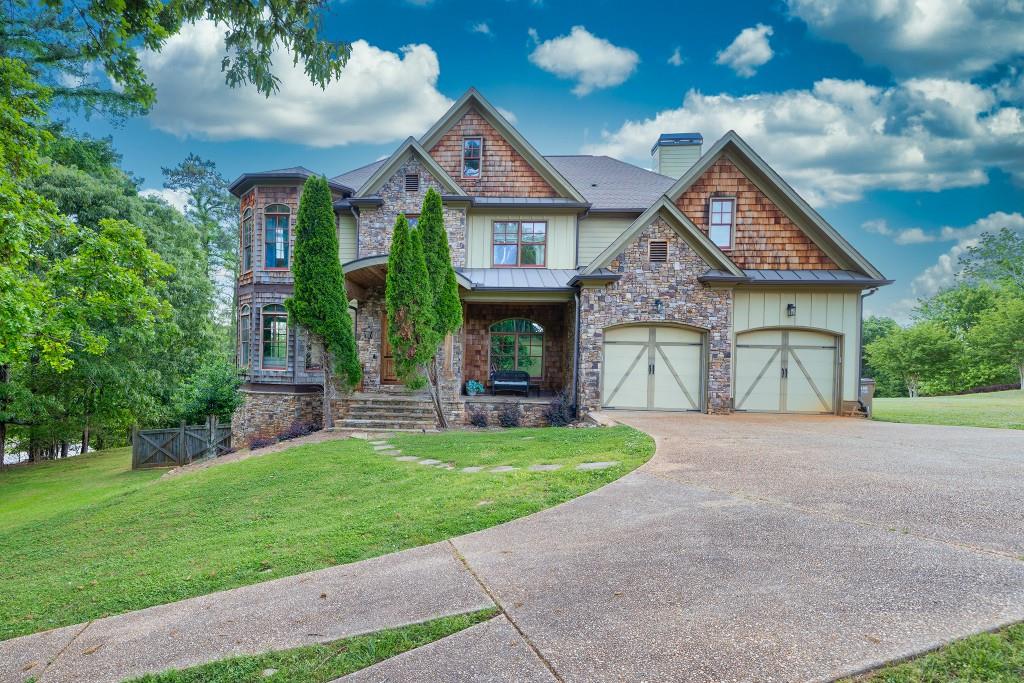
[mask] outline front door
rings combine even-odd
[[[381,319],[381,357],[380,380],[382,384],[397,384],[399,381],[396,373],[392,348],[388,338],[388,323],[386,314],[382,314]]]
[[[602,405],[607,408],[654,410],[701,410],[704,344],[704,335],[694,330],[665,326],[631,326],[605,330]]]

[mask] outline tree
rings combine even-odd
[[[903,394],[903,384],[900,379],[880,370],[871,364],[866,350],[870,344],[899,330],[899,325],[891,318],[872,315],[864,319],[862,323],[861,348],[862,376],[875,379],[876,386],[876,396],[899,396]]]
[[[917,397],[925,382],[945,379],[951,368],[955,368],[957,358],[961,351],[961,344],[939,325],[933,322],[920,322],[908,328],[895,331],[869,344],[866,349],[869,361],[873,367],[899,378],[905,385],[910,397]]]
[[[977,322],[983,313],[994,306],[999,296],[998,289],[985,281],[978,282],[961,282],[954,286],[943,290],[928,298],[920,300],[914,312],[914,319],[932,321],[938,323],[956,337],[962,339]]]
[[[440,337],[456,332],[463,325],[462,308],[458,293],[458,286],[451,258],[448,235],[445,228],[441,195],[433,188],[429,188],[425,196],[417,226],[422,237],[424,253],[433,301],[435,316],[435,329]]]
[[[981,235],[977,244],[968,248],[959,260],[962,276],[971,281],[989,281],[1010,287],[1024,294],[1024,236],[1005,227],[996,233],[986,232]]]
[[[972,329],[968,338],[969,346],[977,356],[991,359],[992,361],[1013,366],[1016,370],[1020,381],[1024,389],[1024,297],[1005,293],[998,301],[996,305],[982,314],[977,324]]]
[[[403,213],[396,218],[388,261],[386,279],[386,305],[388,321],[388,338],[392,346],[397,376],[410,388],[421,388],[424,383],[423,370],[435,355],[440,341],[437,332],[430,284],[420,231],[411,229]]]
[[[239,391],[242,381],[234,364],[220,358],[212,358],[201,367],[179,389],[174,401],[178,419],[194,424],[204,421],[208,415],[215,415],[220,419],[229,422],[234,412],[244,401]]]
[[[323,415],[325,429],[334,427],[331,400],[332,373],[349,390],[361,380],[361,371],[340,261],[338,257],[339,249],[330,189],[325,178],[314,176],[307,179],[301,196],[297,219],[293,267],[294,295],[284,302],[292,320],[307,330],[313,343],[320,343],[323,350]]]

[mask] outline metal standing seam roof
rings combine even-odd
[[[568,283],[579,273],[574,269],[514,268],[463,268],[458,271],[472,282],[474,291],[485,290],[513,290],[566,291],[574,288]]]
[[[832,285],[858,285],[879,286],[892,283],[892,280],[880,280],[854,271],[844,270],[804,270],[744,269],[745,283],[752,284]],[[714,280],[725,280],[736,281],[736,277],[725,270],[708,270],[701,279]]]

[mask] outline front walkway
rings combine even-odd
[[[659,452],[647,465],[606,487],[536,515],[443,543],[0,643],[0,681],[23,681],[51,661],[39,681],[114,681],[146,671],[325,640],[487,606],[495,599],[503,616],[352,675],[352,681],[828,680],[1024,617],[1024,511],[1019,504],[1024,476],[1024,432],[877,423],[851,419],[634,413],[615,416],[656,436]]]

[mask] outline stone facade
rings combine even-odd
[[[502,135],[475,110],[471,108],[441,138],[429,152],[438,163],[468,194],[476,196],[527,197],[559,197],[558,193],[549,184],[515,149]],[[462,178],[462,154],[463,140],[467,137],[482,137],[481,173],[478,178]]]
[[[252,438],[259,437],[271,438],[285,430],[295,422],[312,423],[321,426],[323,418],[322,393],[298,393],[263,391],[243,391],[245,403],[236,410],[232,417],[232,445],[236,448],[244,448]]]
[[[457,422],[453,420],[453,424],[470,425],[469,415],[471,410],[481,410],[487,414],[489,427],[495,427],[500,426],[498,419],[499,414],[502,408],[511,402],[504,400],[489,400],[485,397],[476,397],[471,400],[465,402],[465,409]],[[548,403],[520,402],[521,416],[520,427],[539,427],[548,426],[548,422],[544,416],[544,412],[547,407]]]
[[[727,158],[723,157],[710,166],[675,203],[690,220],[706,234],[708,230],[709,199],[714,196],[736,197],[736,221],[733,247],[725,252],[742,269],[834,269],[839,268],[831,259]]]
[[[580,407],[587,412],[601,407],[601,365],[604,329],[614,325],[636,323],[674,323],[707,330],[708,374],[705,408],[711,413],[725,413],[731,411],[731,346],[730,337],[732,294],[730,290],[708,288],[696,279],[710,267],[660,216],[637,235],[608,268],[623,275],[619,281],[600,287],[586,287],[581,290],[580,373]],[[647,242],[651,239],[668,241],[668,261],[661,264],[648,261]],[[662,301],[662,313],[656,312],[655,300]]]
[[[360,300],[356,315],[356,341],[359,358],[363,373],[362,386],[362,391],[374,391],[379,390],[381,382],[381,361],[382,319],[385,311],[384,292],[382,288],[369,291],[365,300]]]
[[[401,213],[419,215],[426,191],[431,187],[443,195],[449,193],[430,173],[419,158],[411,155],[377,191],[384,203],[378,207],[364,207],[360,209],[358,229],[358,258],[389,253],[395,219]],[[444,206],[444,218],[453,264],[457,267],[464,266],[466,261],[466,208]],[[405,191],[405,177],[408,173],[420,175],[419,192],[409,192]]]

